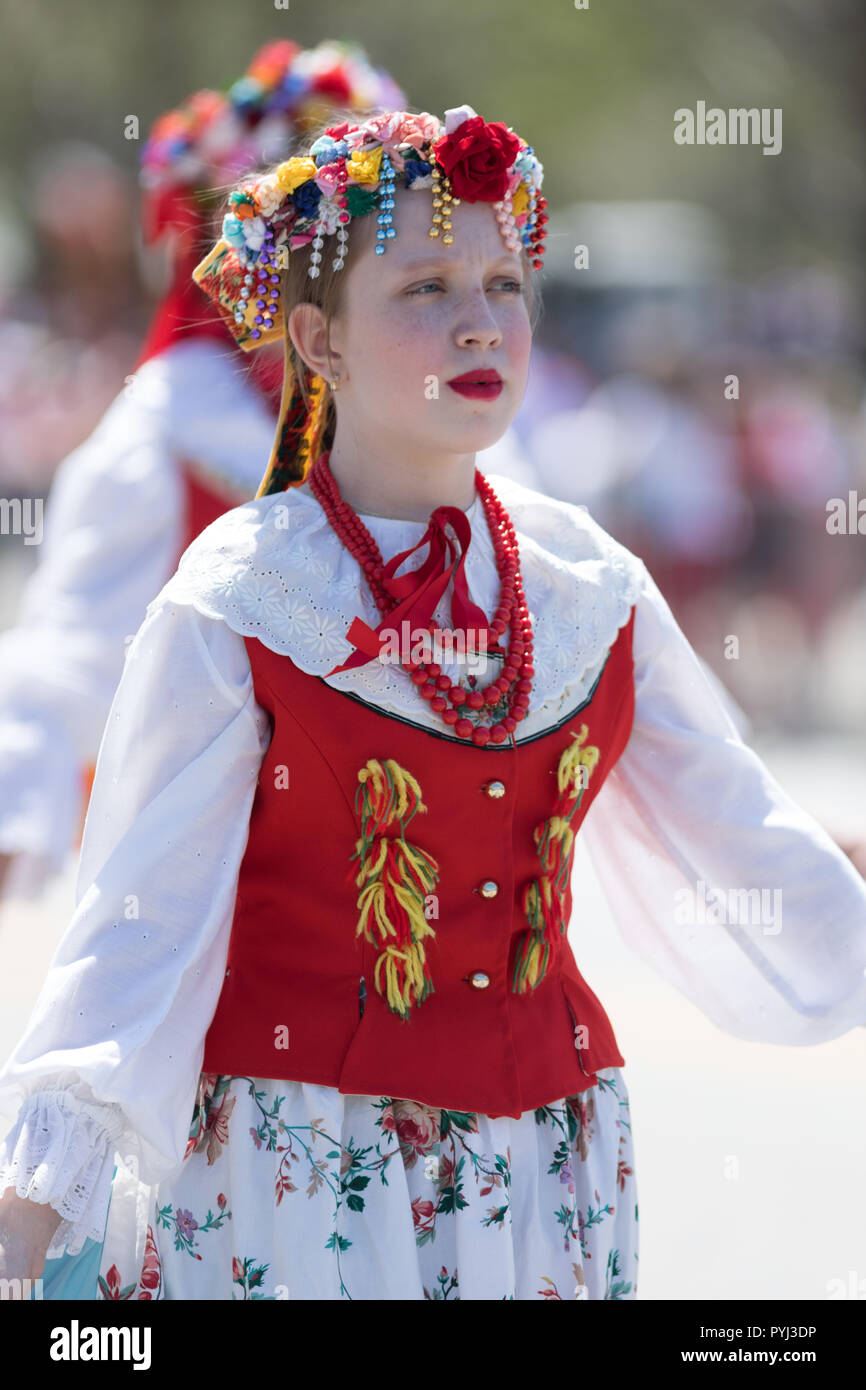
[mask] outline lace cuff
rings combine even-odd
[[[13,1186],[19,1196],[51,1205],[63,1218],[52,1239],[47,1258],[78,1254],[88,1238],[103,1241],[114,1165],[115,1143],[125,1125],[119,1106],[85,1103],[66,1091],[43,1091],[30,1096],[0,1148],[0,1193]]]

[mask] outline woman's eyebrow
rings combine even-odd
[[[457,263],[453,257],[446,255],[438,256],[424,255],[419,257],[409,258],[398,262],[398,268],[401,272],[424,268],[453,268]],[[511,257],[506,254],[495,258],[491,263],[497,265],[509,265],[513,267],[514,263]]]

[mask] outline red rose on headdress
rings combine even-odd
[[[482,117],[476,115],[466,120],[453,132],[440,138],[433,148],[436,159],[449,177],[454,197],[470,202],[482,201],[497,202],[504,198],[508,184],[507,173],[520,151],[520,141],[500,122],[485,123]]]

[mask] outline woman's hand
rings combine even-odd
[[[8,1188],[0,1199],[0,1278],[38,1279],[43,1273],[51,1240],[63,1217],[50,1206],[19,1197],[13,1188]]]

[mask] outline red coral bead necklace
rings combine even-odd
[[[439,663],[406,659],[401,663],[421,695],[458,737],[471,741],[477,746],[505,743],[528,712],[534,667],[532,661],[534,646],[531,623],[522,583],[517,537],[507,512],[482,473],[476,467],[474,481],[483,506],[492,541],[500,587],[499,602],[489,626],[499,639],[509,627],[511,631],[500,676],[482,690],[467,690],[442,672]],[[384,565],[380,547],[357,513],[343,498],[329,466],[329,451],[321,454],[308,474],[311,488],[336,534],[363,569],[380,613],[385,618],[399,603],[380,582]],[[479,716],[485,710],[496,720],[490,725],[467,718],[468,711]],[[432,622],[428,630],[435,635],[436,627]]]

